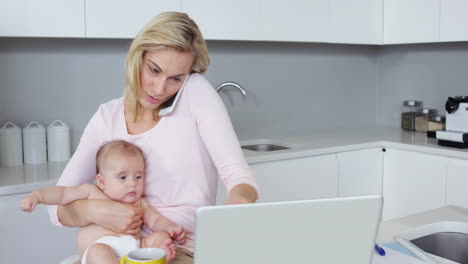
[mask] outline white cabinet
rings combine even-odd
[[[441,0],[440,21],[440,41],[464,41],[468,40],[468,27],[466,26],[468,23],[468,1],[464,0]]]
[[[253,164],[252,167],[255,173],[260,190],[259,202],[283,201],[337,197],[337,163],[335,154],[308,157]]]
[[[259,39],[259,19],[260,13],[259,0],[227,0],[223,1],[215,0],[200,0],[196,1],[188,0],[181,0],[181,11],[188,13],[191,18],[197,23],[205,39],[209,39],[216,40],[220,39],[225,40],[255,40]]]
[[[43,0],[39,1],[35,0],[0,0],[0,36],[16,36],[37,37],[85,37],[85,23],[84,0],[70,0],[66,1],[60,0]]]
[[[383,221],[404,216],[444,206],[446,199],[446,177],[448,157],[387,148],[384,157],[383,190],[384,202]]]
[[[335,154],[324,155],[259,163],[251,164],[253,170],[260,190],[259,198],[258,202],[286,201],[337,197],[337,162]],[[220,182],[218,182],[217,204],[222,204],[226,197],[226,193],[224,185]]]
[[[330,0],[330,30],[331,34],[328,42],[337,43],[374,44],[383,44],[383,0]]]
[[[438,42],[439,40],[439,0],[384,0],[384,44],[409,43]]]
[[[329,38],[329,0],[310,0],[306,1],[300,0],[262,0],[261,5],[261,15],[262,39],[273,41],[292,41],[315,42],[328,42]]]
[[[382,195],[382,181],[383,159],[383,152],[382,148],[374,148],[368,149],[337,153],[338,167],[338,196],[341,197],[367,195]]]
[[[18,0],[12,1],[0,0],[0,36],[23,37],[125,38],[132,39],[144,25],[161,12],[172,11],[187,12],[198,24],[205,38],[209,40],[233,40],[278,41],[365,44],[385,44],[418,43],[448,41],[468,41],[468,27],[464,26],[468,23],[468,1],[462,0],[291,0],[228,0],[224,1],[210,0],[191,1],[187,0],[138,0],[134,1],[116,0],[71,0],[67,1],[53,0]]]
[[[171,11],[180,11],[180,1],[152,0],[138,0],[134,1],[118,0],[86,0],[86,37],[95,38],[134,38],[139,31],[155,16],[162,12]]]
[[[450,158],[448,162],[447,171],[447,205],[454,205],[463,207],[468,208],[468,160],[462,159]]]
[[[19,209],[20,200],[27,194],[16,194],[18,195],[0,196],[0,233],[2,237],[0,244],[0,253],[2,257],[2,262],[7,263],[57,263],[69,256],[77,254],[77,229],[66,227],[57,227],[50,223],[45,205],[38,205],[33,213],[28,214]]]

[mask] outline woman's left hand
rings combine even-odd
[[[257,199],[257,191],[251,185],[245,184],[239,184],[232,188],[224,204],[229,205],[235,204],[239,204],[254,203]]]

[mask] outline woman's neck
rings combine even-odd
[[[125,110],[125,120],[127,127],[127,132],[130,134],[140,134],[145,132],[151,129],[156,125],[157,125],[160,119],[159,115],[154,115],[154,112],[151,110],[146,110],[142,109],[135,121],[134,114],[129,111]]]

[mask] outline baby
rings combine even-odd
[[[96,184],[85,184],[75,187],[53,186],[36,190],[21,200],[20,209],[26,212],[32,212],[37,204],[64,205],[79,199],[108,199],[123,203],[140,205],[143,211],[143,223],[153,231],[153,241],[160,241],[161,245],[154,245],[166,250],[166,261],[170,262],[175,256],[175,242],[183,245],[186,241],[186,232],[182,227],[178,226],[159,213],[142,197],[145,172],[145,163],[143,153],[137,146],[122,140],[118,140],[103,145],[98,152],[96,158],[97,173],[96,178]],[[83,264],[87,263],[112,264],[119,263],[120,258],[135,249],[140,247],[140,241],[138,238],[128,235],[119,234],[95,224],[79,228],[78,247]],[[145,245],[145,239],[142,239],[141,246]]]

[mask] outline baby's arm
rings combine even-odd
[[[153,232],[160,231],[166,231],[173,240],[179,244],[182,245],[186,243],[186,233],[183,227],[177,225],[171,221],[166,217],[162,215],[148,203],[145,199],[141,199],[141,203],[143,211],[143,220],[144,224],[148,226]]]
[[[87,199],[96,187],[92,184],[84,184],[76,187],[54,186],[39,189],[32,192],[21,200],[20,207],[22,211],[28,212],[32,212],[35,208],[37,204],[60,205],[65,205],[76,200],[80,200]]]

